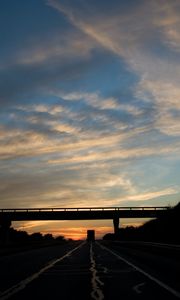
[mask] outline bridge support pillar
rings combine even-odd
[[[119,229],[119,217],[117,216],[116,215],[113,219],[114,233],[116,235],[118,235]]]
[[[9,230],[11,226],[11,220],[7,219],[1,219],[0,222],[0,238],[3,243],[8,243],[9,239]]]

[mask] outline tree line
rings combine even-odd
[[[143,241],[156,242],[169,243],[180,244],[180,202],[174,207],[168,209],[166,214],[160,217],[153,219],[138,227],[129,226],[124,228],[120,228],[117,234],[108,233],[102,238],[105,240],[110,240],[133,241],[138,241],[136,240]]]
[[[3,228],[0,228],[0,240],[1,244],[9,242],[9,243],[14,244],[24,244],[28,243],[45,242],[60,242],[65,241],[65,237],[60,235],[56,237],[49,233],[43,235],[43,234],[39,232],[34,232],[36,233],[29,234],[25,231],[17,230],[11,227],[10,227],[7,232],[4,232]]]

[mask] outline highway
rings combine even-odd
[[[55,246],[36,249],[1,257],[0,262],[0,300],[10,299],[14,300],[29,299],[50,299],[54,300],[59,299],[87,299],[106,299],[110,300],[119,299],[159,299],[163,298],[168,299],[180,299],[180,246],[175,246],[151,243],[133,242],[98,241],[94,242],[78,241]]]

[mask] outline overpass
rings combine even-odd
[[[119,218],[155,218],[160,217],[166,214],[170,207],[164,206],[162,207],[91,207],[69,208],[28,208],[0,209],[0,224],[1,228],[8,229],[11,225],[12,221],[52,220],[96,220],[109,219],[113,220],[114,232],[117,233],[119,226]]]

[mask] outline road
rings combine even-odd
[[[99,241],[95,242],[73,242],[58,246],[47,247],[1,257],[0,260],[0,300],[10,299],[14,300],[29,299],[50,299],[54,300],[59,299],[65,300],[76,299],[93,299],[97,300],[106,299],[110,300],[119,299],[148,299],[157,298],[174,299],[180,299],[180,247],[150,243],[126,242],[116,242]]]

